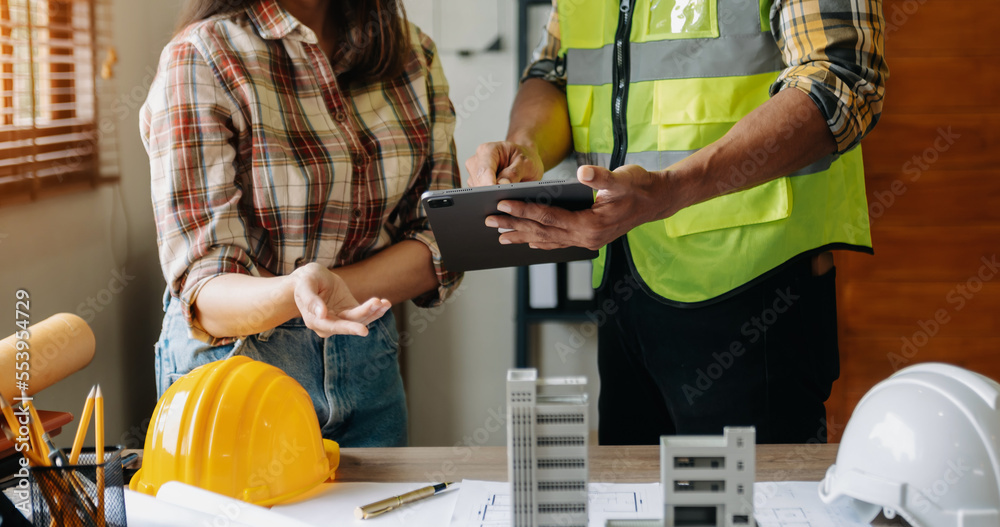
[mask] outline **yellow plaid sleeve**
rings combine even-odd
[[[825,117],[841,153],[854,148],[876,124],[881,114],[886,82],[889,72],[884,57],[884,20],[882,12],[882,0],[775,0],[770,15],[771,27],[787,67],[771,90],[773,94],[783,89],[796,88],[810,95]]]

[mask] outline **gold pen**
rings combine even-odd
[[[438,494],[448,489],[457,485],[457,483],[451,482],[445,482],[421,488],[401,495],[388,498],[360,507],[356,508],[355,514],[358,519],[368,519],[400,507],[405,504]]]

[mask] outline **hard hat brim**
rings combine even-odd
[[[256,502],[245,500],[255,505],[264,506],[270,506],[291,500],[300,495],[333,478],[340,462],[340,451],[339,444],[331,440],[324,439],[323,444],[327,459],[330,467],[326,474],[312,482],[308,482],[301,488],[285,494]],[[129,482],[129,490],[136,491],[155,496],[157,489],[153,488],[149,488],[139,489],[142,484],[142,474],[143,470],[141,467]],[[197,482],[184,482],[193,485],[198,487]]]

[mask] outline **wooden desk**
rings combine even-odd
[[[507,481],[506,447],[413,447],[408,448],[346,448],[341,451],[341,462],[336,475],[336,481],[373,482],[446,481],[468,479]],[[820,481],[836,458],[837,445],[757,445],[757,479],[759,481]],[[660,482],[659,446],[593,446],[590,450],[590,480],[596,482]]]

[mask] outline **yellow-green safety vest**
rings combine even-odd
[[[567,79],[567,97],[574,144],[580,163],[616,168],[624,164],[637,164],[649,170],[663,170],[723,136],[740,119],[769,98],[770,89],[785,66],[770,29],[771,0],[559,0],[558,12]],[[792,174],[749,189],[720,196],[682,210],[668,219],[639,225],[625,236],[630,262],[644,288],[670,304],[702,303],[727,296],[798,256],[833,249],[849,249],[872,253],[860,147],[845,154],[828,156]],[[724,176],[718,190],[727,192],[739,187],[797,130],[792,125]],[[593,287],[602,284],[607,254],[604,248],[594,263]]]

